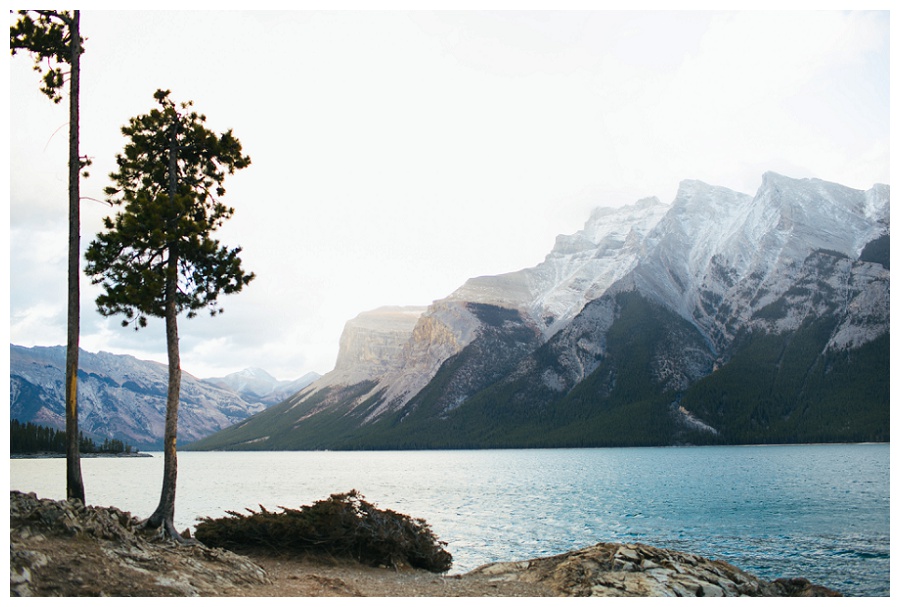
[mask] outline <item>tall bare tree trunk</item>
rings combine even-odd
[[[80,12],[75,10],[70,24],[71,50],[69,152],[69,238],[68,261],[68,301],[66,369],[67,497],[86,501],[80,463],[78,420],[77,382],[80,322],[80,190],[79,183],[81,164],[79,149],[79,106],[81,42],[80,33]]]
[[[151,528],[161,527],[170,536],[178,540],[183,540],[174,526],[175,501],[177,472],[177,431],[181,378],[179,343],[177,321],[177,282],[179,257],[177,241],[173,240],[169,245],[169,256],[166,270],[165,301],[165,318],[169,377],[166,410],[166,418],[164,438],[164,466],[162,490],[159,505],[146,523]],[[177,192],[178,118],[176,114],[171,128],[169,158],[169,183],[168,187],[169,203],[174,208],[169,223],[169,235],[174,234],[174,224],[177,220],[177,215],[174,210]]]
[[[177,322],[177,310],[175,304],[174,291],[177,287],[177,275],[173,266],[177,266],[177,257],[173,254],[168,261],[166,292],[166,309],[165,318],[169,376],[166,409],[166,417],[164,439],[164,465],[162,489],[159,504],[147,522],[149,528],[162,528],[169,536],[180,540],[181,536],[174,527],[174,519],[177,473],[177,428],[181,375],[179,345]]]

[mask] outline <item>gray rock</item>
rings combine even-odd
[[[554,594],[561,596],[616,596],[649,597],[669,596],[722,597],[750,596],[765,597],[800,596],[840,596],[835,592],[801,578],[767,582],[722,561],[709,560],[699,556],[637,544],[600,543],[594,546],[550,557],[527,561],[529,567],[523,568],[520,563],[495,563],[475,569],[465,576],[543,584]]]

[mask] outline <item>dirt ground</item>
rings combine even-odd
[[[348,561],[339,562],[323,558],[296,556],[275,557],[271,555],[249,553],[247,556],[266,571],[270,583],[258,585],[234,587],[223,592],[221,596],[287,597],[294,596],[323,597],[529,597],[554,596],[545,585],[516,581],[492,581],[481,578],[456,575],[445,575],[410,569],[399,571],[382,567],[372,567]]]
[[[304,556],[274,556],[270,554],[247,554],[248,558],[266,572],[265,582],[251,572],[242,578],[234,575],[235,563],[224,558],[220,563],[204,561],[202,577],[173,552],[170,560],[165,554],[138,562],[136,568],[124,565],[127,559],[110,558],[110,552],[96,541],[44,536],[39,543],[40,553],[50,557],[38,560],[39,567],[33,567],[29,587],[38,596],[107,596],[158,597],[191,595],[196,592],[205,597],[509,597],[552,596],[544,585],[521,582],[499,582],[453,575],[449,576],[411,569],[398,571],[394,569],[371,567],[354,562]],[[228,583],[217,583],[216,571],[228,576]],[[11,589],[16,585],[11,572]]]

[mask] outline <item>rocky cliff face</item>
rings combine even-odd
[[[380,379],[378,389],[382,391],[379,404],[367,416],[368,421],[388,411],[395,410],[405,404],[431,381],[445,361],[460,351],[474,339],[480,327],[480,322],[464,303],[452,301],[440,301],[430,306],[420,318],[404,344],[397,360],[398,366]]]
[[[889,435],[888,359],[889,305],[889,187],[878,185],[865,192],[814,179],[792,179],[767,172],[754,196],[694,181],[683,182],[671,206],[650,198],[625,208],[596,210],[579,233],[559,237],[552,252],[536,267],[494,277],[476,277],[423,312],[403,344],[398,332],[393,358],[379,363],[380,373],[363,374],[372,383],[354,392],[364,414],[317,434],[318,446],[531,446],[649,444],[722,441],[886,440]],[[306,416],[303,423],[290,422],[279,444],[306,446],[316,423],[307,402],[317,401],[317,412],[336,414],[347,401],[335,391],[341,382],[316,383],[292,401]],[[227,445],[232,439],[224,432],[209,444]],[[242,437],[253,437],[253,420],[242,426]],[[327,386],[329,396],[315,395]]]
[[[355,318],[347,322],[340,339],[338,358],[333,371],[324,383],[334,383],[338,382],[348,384],[370,379],[376,379],[397,370],[401,365],[401,352],[426,308],[420,307],[385,307],[360,314]]]

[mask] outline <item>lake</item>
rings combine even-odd
[[[177,528],[193,527],[200,516],[221,517],[228,510],[295,508],[355,488],[367,501],[427,521],[454,557],[453,573],[461,573],[484,563],[548,556],[600,542],[639,542],[725,560],[762,578],[804,577],[852,596],[888,596],[890,592],[890,537],[889,444],[651,448],[354,452],[180,452],[175,521]],[[88,504],[115,506],[142,518],[150,515],[158,502],[162,477],[162,454],[149,458],[101,458],[81,460]],[[40,498],[65,498],[65,459],[24,459],[10,461],[10,489],[36,493]]]

